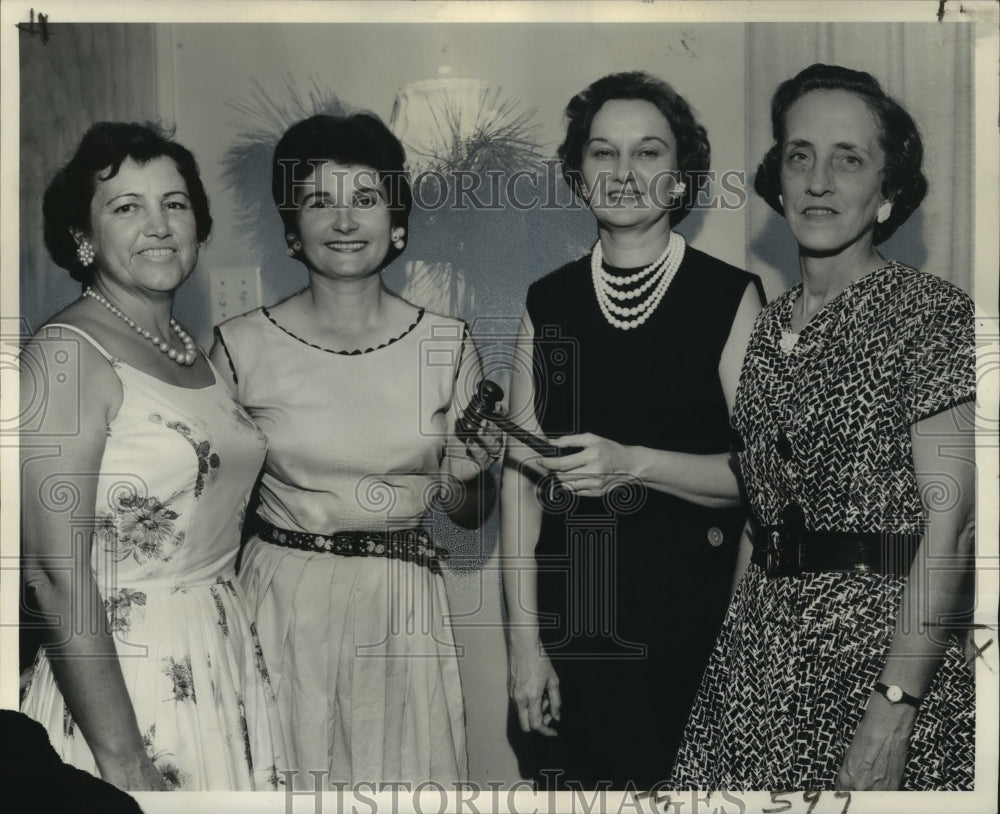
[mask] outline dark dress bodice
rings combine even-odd
[[[575,684],[588,699],[586,714],[593,721],[623,717],[621,695],[586,691],[609,680],[624,683],[628,701],[648,710],[657,732],[650,756],[634,755],[627,778],[646,777],[637,762],[644,761],[665,777],[703,668],[728,603],[736,552],[746,514],[743,508],[714,509],[702,507],[628,479],[601,498],[580,498],[544,484],[538,489],[544,511],[536,552],[541,636],[571,703]],[[611,326],[600,313],[591,278],[589,255],[569,263],[530,286],[526,307],[534,328],[536,413],[547,437],[587,431],[627,445],[699,454],[728,453],[731,441],[729,415],[717,369],[737,310],[748,285],[760,285],[756,277],[690,247],[664,298],[647,322],[629,331]]]

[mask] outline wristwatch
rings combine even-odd
[[[895,704],[905,703],[916,708],[920,706],[922,699],[907,693],[897,685],[887,685],[881,682],[874,683],[874,689],[885,697],[890,703]]]

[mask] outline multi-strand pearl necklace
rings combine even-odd
[[[170,321],[170,327],[184,347],[183,351],[176,350],[165,340],[153,334],[138,324],[104,297],[88,286],[83,292],[83,296],[92,298],[101,304],[124,322],[138,334],[149,341],[178,365],[187,366],[193,365],[197,358],[194,339],[171,317]]]
[[[686,247],[685,239],[677,233],[671,232],[666,248],[657,260],[637,273],[624,277],[617,277],[604,270],[602,247],[599,239],[594,246],[591,259],[592,279],[598,303],[605,318],[612,326],[624,330],[630,330],[643,324],[656,309],[665,294],[683,259]],[[632,306],[621,305],[614,301],[624,302],[638,298],[648,291],[646,298]],[[623,290],[623,286],[628,286],[643,281],[637,288]]]

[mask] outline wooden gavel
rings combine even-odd
[[[466,409],[456,423],[456,435],[464,442],[475,436],[480,422],[484,419],[492,423],[501,430],[545,457],[556,457],[580,451],[578,447],[560,448],[529,432],[510,419],[496,413],[496,407],[504,395],[502,388],[492,380],[484,379],[479,384],[476,392],[470,401]]]

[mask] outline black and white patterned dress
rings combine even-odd
[[[793,501],[803,507],[806,528],[817,531],[919,533],[923,512],[912,463],[910,430],[913,423],[975,397],[974,311],[970,299],[950,283],[892,262],[848,287],[809,321],[790,350],[780,348],[801,284],[791,289],[762,311],[750,340],[733,418],[747,491],[755,516],[764,525],[778,524],[781,511]],[[752,563],[732,602],[698,694],[671,780],[678,788],[817,789],[831,788],[890,647],[905,579],[873,573],[822,572],[770,579]],[[974,776],[974,677],[953,634],[944,634],[950,643],[916,717],[903,779],[903,789],[971,789]]]

